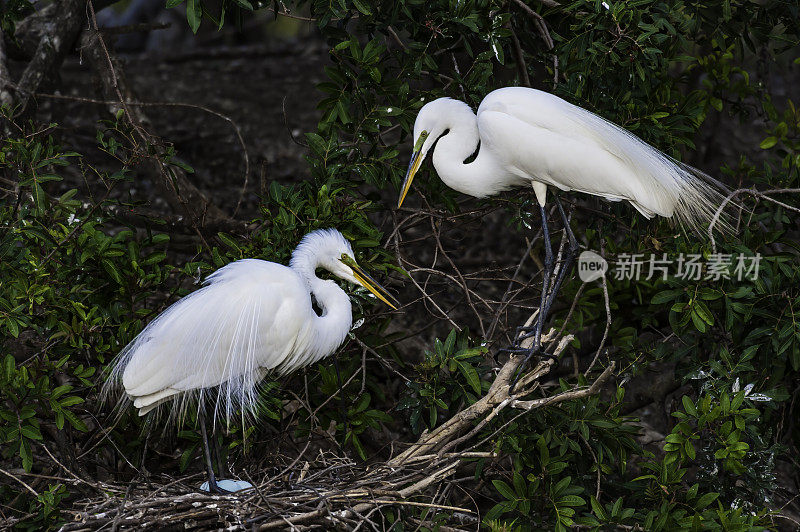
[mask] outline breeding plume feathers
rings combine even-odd
[[[210,275],[202,288],[175,303],[149,324],[119,355],[112,364],[109,377],[104,387],[104,395],[107,399],[116,391],[124,390],[121,407],[132,401],[141,416],[167,402],[171,402],[170,417],[181,417],[190,405],[214,404],[215,416],[230,422],[238,410],[246,415],[255,411],[259,396],[259,384],[268,372],[281,375],[311,364],[333,353],[343,342],[352,323],[351,305],[347,294],[333,281],[318,279],[314,272],[318,267],[327,269],[340,278],[359,284],[364,284],[353,276],[353,269],[340,260],[346,255],[352,258],[352,249],[346,239],[335,229],[313,231],[305,236],[293,254],[290,267],[266,261],[249,259],[233,262]],[[316,314],[311,303],[312,293],[323,310],[321,315]]]
[[[687,230],[706,236],[705,230],[728,193],[724,185],[698,170],[678,162],[616,124],[547,92],[521,87],[509,87],[490,92],[481,103],[476,114],[465,103],[446,98],[431,101],[420,110],[414,125],[415,142],[421,142],[421,147],[415,150],[401,195],[400,204],[417,169],[429,150],[433,150],[433,163],[441,179],[452,189],[477,197],[486,197],[517,186],[533,186],[540,203],[544,203],[547,188],[587,193],[615,201],[627,201],[646,218],[661,216],[671,219]],[[715,227],[724,232],[731,231],[723,216]],[[479,145],[478,155],[470,162],[465,162]]]
[[[563,104],[565,116],[569,117],[572,126],[594,140],[629,166],[646,187],[646,191],[654,197],[659,205],[672,205],[672,215],[680,226],[699,235],[706,235],[705,229],[712,220],[718,208],[730,191],[721,183],[698,169],[677,161],[645,142],[629,131],[599,116],[547,93],[542,93]],[[644,215],[649,218],[658,213],[640,207],[634,199],[626,198]],[[724,215],[718,223],[720,231],[727,233],[733,231]]]

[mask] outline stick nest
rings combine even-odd
[[[197,529],[255,530],[386,529],[386,510],[391,508],[412,526],[440,526],[440,530],[476,529],[481,519],[478,506],[463,507],[440,504],[443,494],[457,485],[459,473],[467,473],[471,479],[477,461],[498,458],[493,452],[484,451],[490,440],[480,431],[506,408],[524,411],[596,394],[613,373],[613,363],[589,386],[535,399],[525,399],[539,388],[539,382],[553,367],[553,360],[544,360],[520,377],[513,395],[509,395],[509,385],[523,358],[513,355],[501,368],[487,394],[432,431],[423,433],[418,440],[390,459],[372,464],[356,463],[348,458],[320,451],[313,461],[294,461],[279,474],[251,481],[255,488],[228,495],[216,495],[196,491],[196,486],[187,483],[192,477],[159,485],[151,478],[149,482],[127,485],[98,484],[94,486],[100,495],[77,503],[72,512],[74,520],[61,527],[63,531],[139,529],[178,530]],[[558,356],[574,337],[567,334],[557,342],[552,352]],[[555,344],[555,330],[544,337],[545,343]]]

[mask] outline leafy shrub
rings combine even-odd
[[[30,128],[2,141],[0,169],[20,185],[16,201],[0,206],[0,328],[3,332],[0,419],[3,461],[29,472],[43,466],[35,454],[65,433],[85,443],[97,426],[89,405],[105,364],[160,310],[199,277],[237,258],[256,257],[285,262],[300,237],[313,228],[336,226],[353,241],[360,262],[377,271],[401,270],[382,242],[390,227],[383,216],[405,170],[408,140],[418,108],[436,96],[458,97],[475,106],[492,89],[526,80],[612,120],[676,157],[702,147],[698,135],[709,118],[733,122],[726,127],[753,128],[753,117],[765,117],[762,136],[715,172],[733,187],[786,190],[781,195],[740,192],[737,198],[745,207],[737,240],[708,245],[654,220],[645,224],[624,205],[604,207],[608,217],[597,217],[580,202],[574,216],[587,249],[605,249],[610,258],[622,253],[762,256],[757,279],[608,279],[610,321],[606,349],[599,353],[594,332],[607,326],[602,287],[566,280],[560,300],[579,299],[567,323],[568,308],[555,308],[555,324],[582,333],[571,348],[580,357],[618,360],[622,368],[614,392],[519,415],[505,413],[481,430],[479,447],[511,458],[504,461],[475,459],[475,496],[486,527],[499,530],[635,527],[657,530],[695,529],[757,530],[772,526],[778,493],[775,471],[781,462],[796,460],[800,424],[789,425],[800,380],[800,308],[796,190],[800,185],[800,117],[793,101],[779,99],[766,83],[773,67],[797,64],[797,6],[776,0],[757,3],[627,1],[542,3],[496,2],[313,0],[286,4],[309,12],[329,46],[331,59],[319,88],[321,121],[306,137],[311,179],[290,186],[270,185],[250,235],[216,234],[189,258],[171,254],[157,219],[136,230],[115,216],[110,197],[59,190],[60,172],[70,165],[106,193],[128,178],[137,154],[126,142],[123,117],[101,124],[99,144],[120,163],[119,171],[97,173],[76,154],[60,149],[45,130]],[[329,427],[364,460],[378,453],[368,438],[384,425],[399,431],[409,419],[409,437],[436,426],[486,391],[492,373],[483,338],[452,331],[412,364],[390,343],[401,336],[384,316],[357,327],[341,354],[344,379],[362,372],[331,401],[339,381],[326,362],[304,376],[310,391],[292,428],[301,438]],[[647,445],[638,442],[625,387],[654,367],[673,372],[681,394],[663,442]],[[0,485],[0,500],[20,517],[16,526],[34,528],[55,524],[69,494],[62,483],[39,489],[36,497],[14,483]],[[428,202],[462,215],[464,204],[427,169],[415,183]],[[529,198],[515,194],[485,201],[507,212],[506,232],[531,226]],[[141,452],[140,423],[128,415],[108,436],[125,453]],[[262,416],[265,425],[280,425],[290,394],[270,382]],[[254,444],[259,428],[235,426],[219,437],[228,452]],[[405,370],[402,393],[392,386],[393,373],[366,370],[366,352]],[[245,16],[251,8],[284,8],[239,0],[225,4],[217,23]],[[195,433],[181,432],[181,469],[191,466],[199,454]],[[189,24],[195,31],[211,10],[200,0],[185,2]],[[547,392],[586,385],[592,376],[562,374]],[[355,289],[357,325],[372,300]],[[402,525],[401,511],[385,508],[386,520]],[[434,335],[445,336],[451,325],[434,323]],[[434,520],[444,524],[453,514],[442,510]],[[346,405],[347,426],[341,422],[340,405]],[[395,406],[407,417],[390,416]]]

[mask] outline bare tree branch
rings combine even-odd
[[[13,98],[11,94],[8,90],[7,80],[12,79],[8,70],[6,51],[3,31],[0,27],[0,106],[5,105],[11,105],[13,101]]]
[[[110,52],[99,29],[90,4],[90,28],[84,35],[81,41],[81,48],[85,58],[100,79],[105,97],[117,102],[111,109],[112,113],[122,109],[137,134],[143,153],[150,153],[153,146],[157,148],[150,160],[156,174],[161,178],[158,183],[165,198],[174,210],[185,213],[199,234],[206,223],[220,219],[228,221],[229,217],[192,183],[184,170],[173,165],[169,165],[159,153],[162,144],[159,139],[150,133],[145,127],[150,121],[141,106],[129,104],[136,99],[117,60]]]
[[[17,85],[17,94],[15,98],[19,114],[26,112],[32,95],[37,91],[45,78],[54,76],[79,35],[82,26],[85,21],[84,13],[86,6],[86,0],[63,0],[57,4],[58,17],[53,16],[51,31],[42,34],[32,58],[22,75]]]

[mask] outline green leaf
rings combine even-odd
[[[217,236],[225,245],[235,251],[240,255],[243,253],[241,249],[233,238],[226,234],[221,232],[218,232]]]
[[[576,495],[566,495],[558,499],[557,504],[565,506],[582,506],[586,504],[586,501],[582,498]]]
[[[19,454],[22,460],[23,466],[26,472],[30,472],[32,467],[32,456],[30,446],[28,440],[20,440]]]
[[[714,325],[714,319],[712,314],[706,305],[706,304],[699,300],[695,300],[692,308],[696,312],[699,317],[709,325]]]
[[[692,440],[687,439],[684,443],[684,447],[686,454],[690,459],[694,460],[696,457],[696,453],[693,445],[691,441]]]
[[[38,428],[32,425],[23,425],[21,428],[21,432],[24,437],[35,440],[42,440],[42,435]]]
[[[372,13],[370,8],[368,4],[362,0],[352,0],[354,5],[358,11],[365,15],[371,15]]]
[[[444,344],[444,351],[447,353],[451,353],[455,345],[456,339],[456,333],[455,329],[452,329],[449,334]]]
[[[691,314],[691,319],[695,327],[699,332],[703,333],[706,331],[707,325],[705,321],[699,316],[695,310],[692,310],[690,316]]]
[[[201,0],[187,0],[186,13],[188,23],[193,33],[197,33],[201,23],[202,17],[202,9]]]
[[[116,266],[108,259],[102,259],[101,263],[103,267],[106,271],[112,278],[115,281],[119,284],[123,284],[122,276]]]
[[[558,497],[569,485],[571,482],[571,476],[567,476],[560,480],[558,482],[552,489],[552,493],[554,497]]]
[[[608,520],[608,515],[604,508],[594,496],[590,494],[590,502],[593,512],[600,520],[604,521]]]
[[[760,143],[760,148],[763,149],[767,149],[771,148],[777,144],[778,140],[775,136],[771,136],[766,138]]]
[[[651,304],[660,304],[668,302],[673,300],[684,291],[682,290],[668,290],[657,293],[653,296],[651,300]]]
[[[475,368],[468,363],[457,359],[456,363],[457,362],[459,369],[464,376],[468,383],[472,388],[476,394],[481,395],[481,385],[480,378]]]
[[[695,504],[696,509],[701,510],[708,506],[715,500],[719,497],[719,493],[706,493],[698,499],[698,500]]]
[[[684,395],[681,400],[684,408],[685,412],[693,417],[697,417],[697,412],[696,407],[692,400],[688,395]]]
[[[85,433],[88,429],[83,421],[82,421],[71,411],[67,410],[63,410],[62,412],[64,416],[75,429]]]
[[[179,462],[179,471],[184,472],[187,468],[191,459],[194,455],[200,444],[194,444],[185,450],[181,455]]]
[[[501,480],[497,479],[491,481],[497,491],[505,498],[510,501],[516,501],[517,497],[514,491],[508,484]]]
[[[63,407],[68,407],[83,403],[85,399],[75,396],[69,396],[59,401],[59,404]]]

